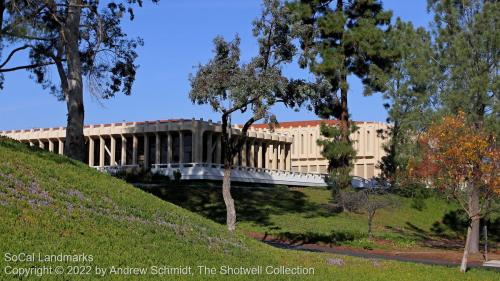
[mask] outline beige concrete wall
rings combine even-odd
[[[179,119],[181,120],[163,120],[148,122],[132,122],[92,125],[84,127],[88,156],[87,162],[91,166],[134,165],[139,164],[148,166],[152,164],[163,164],[175,162],[172,156],[177,155],[177,162],[212,163],[220,163],[220,145],[221,125],[211,121]],[[235,158],[235,165],[280,170],[315,173],[326,173],[328,162],[321,154],[322,147],[315,143],[320,137],[320,124],[325,121],[330,125],[336,125],[335,121],[314,120],[310,121],[283,122],[272,131],[265,125],[254,125],[249,131],[246,143],[240,153]],[[357,122],[359,130],[351,135],[357,154],[353,175],[368,178],[379,175],[381,171],[376,167],[384,152],[382,147],[384,141],[376,132],[387,129],[387,124],[374,122]],[[0,135],[4,135],[62,155],[66,128],[53,128],[5,131],[0,131]],[[232,130],[235,135],[241,134],[237,126]],[[177,146],[172,142],[176,136]],[[144,144],[139,148],[139,141]],[[192,159],[185,159],[189,154]],[[144,151],[139,156],[139,150]],[[187,143],[187,138],[192,141]]]
[[[321,138],[320,133],[320,126],[321,122],[326,122],[330,125],[336,125],[336,121],[325,121],[316,120],[312,121],[282,122],[274,131],[290,136],[293,140],[291,149],[292,153],[292,171],[308,172],[327,173],[328,162],[321,154],[322,147],[317,144],[317,140]],[[387,130],[387,124],[376,122],[355,122],[359,128],[358,131],[351,135],[351,139],[356,150],[357,154],[353,171],[353,175],[365,178],[369,178],[380,175],[380,169],[376,168],[378,163],[385,154],[383,149],[384,139],[378,134],[378,130]],[[258,132],[267,132],[271,131],[267,125],[256,125],[251,129]]]
[[[111,166],[138,165],[149,168],[152,164],[185,163],[221,163],[221,124],[210,121],[182,119],[178,120],[161,120],[149,122],[126,122],[85,126],[84,131],[87,149],[87,161],[90,166],[100,167]],[[239,166],[271,169],[276,170],[290,170],[291,166],[287,151],[292,143],[292,139],[284,134],[267,132],[249,132],[242,150],[235,158],[234,166]],[[0,134],[53,152],[63,154],[65,127],[36,129],[0,131]],[[241,135],[241,130],[235,127],[231,130],[234,135]],[[264,151],[270,151],[274,153],[263,155]]]

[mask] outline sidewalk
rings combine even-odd
[[[369,250],[340,246],[333,246],[314,244],[294,244],[289,241],[282,241],[270,236],[256,233],[246,233],[251,237],[258,240],[275,247],[283,249],[317,252],[324,252],[364,258],[371,259],[393,260],[397,261],[418,263],[431,265],[452,266],[460,266],[461,260],[463,253],[456,251],[435,250],[431,249],[428,251],[398,251],[374,250]],[[470,255],[468,265],[470,267],[482,267],[500,271],[500,267],[487,267],[483,265],[484,261],[481,253],[474,255]],[[500,259],[500,255],[496,254],[490,254],[490,260],[496,259]]]

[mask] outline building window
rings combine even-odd
[[[367,148],[366,154],[372,153],[371,152],[371,145],[370,132],[368,129],[366,132],[366,150]]]
[[[319,168],[319,172],[323,174],[326,174],[327,172],[327,166],[325,165],[320,165]]]
[[[367,174],[366,178],[370,179],[374,177],[374,164],[367,164]]]
[[[309,149],[309,153],[312,154],[314,149],[313,136],[313,134],[310,134]]]
[[[301,154],[304,154],[304,136],[305,135],[301,134]]]
[[[364,166],[363,164],[360,164],[356,165],[356,171],[355,176],[363,177],[364,179]]]

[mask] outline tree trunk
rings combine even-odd
[[[343,74],[341,84],[341,106],[340,125],[342,132],[342,140],[346,142],[350,141],[349,140],[349,123],[348,102],[348,91],[347,76]]]
[[[470,236],[469,250],[468,248],[470,254],[475,254],[479,252],[480,231],[479,198],[479,192],[475,186],[472,186],[469,203],[469,213],[471,217],[471,230]]]
[[[223,196],[226,207],[227,215],[227,217],[226,221],[228,230],[232,232],[233,231],[235,230],[236,216],[236,212],[233,198],[232,198],[230,189],[231,187],[231,182],[230,178],[231,174],[231,167],[224,167],[223,186]]]
[[[231,189],[231,170],[233,158],[233,151],[231,148],[230,131],[231,129],[228,124],[228,114],[223,114],[221,127],[222,131],[221,146],[222,146],[221,157],[224,163],[223,168],[224,168],[223,183],[222,189],[224,202],[226,206],[226,222],[228,230],[232,232],[235,230],[236,216],[236,212],[233,198],[232,197],[230,187]]]
[[[0,0],[0,39],[2,39],[3,35],[2,31],[3,29],[4,12],[5,10],[5,0]]]
[[[65,48],[67,60],[67,88],[64,94],[66,99],[68,112],[67,119],[66,136],[64,150],[64,154],[69,157],[83,162],[85,159],[85,143],[83,131],[84,123],[84,114],[83,91],[82,75],[79,48],[79,32],[81,12],[81,0],[70,0],[67,15],[67,19],[63,28],[64,41],[63,42]]]
[[[470,243],[472,231],[472,229],[470,225],[468,228],[466,242],[464,249],[463,257],[462,260],[461,264],[460,269],[461,272],[465,273],[467,269],[467,265],[469,252]]]
[[[374,211],[372,214],[372,212],[368,212],[368,236],[371,237],[372,235],[372,223],[374,215]]]

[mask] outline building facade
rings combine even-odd
[[[322,147],[317,144],[317,140],[321,139],[320,130],[321,123],[325,123],[330,126],[334,126],[338,125],[338,121],[332,120],[312,120],[307,121],[281,122],[273,131],[292,137],[291,161],[292,161],[291,171],[300,172],[318,173],[323,174],[327,172],[328,162],[321,154]],[[368,179],[381,174],[377,164],[385,154],[383,147],[384,143],[384,139],[379,134],[387,130],[387,124],[378,122],[354,122],[359,129],[350,136],[357,153],[354,165],[353,175]],[[252,130],[258,132],[266,132],[271,131],[268,125],[263,124],[253,125]]]
[[[179,119],[177,120],[161,120],[149,122],[126,122],[85,126],[84,131],[87,150],[85,162],[92,167],[111,172],[130,167],[140,167],[169,175],[175,170],[179,170],[185,179],[222,179],[221,142],[221,124],[210,121]],[[319,131],[321,121],[302,121],[298,122],[284,122],[271,131],[267,125],[254,125],[250,129],[240,152],[234,158],[233,176],[235,180],[253,182],[274,183],[296,185],[325,185],[323,177],[327,169],[327,160],[321,156],[321,147],[316,144],[316,140],[320,138]],[[366,178],[370,178],[379,174],[376,164],[382,156],[382,140],[377,135],[377,130],[385,128],[385,124],[377,123],[363,122],[358,124],[360,130],[352,136],[358,153],[354,175]],[[55,153],[64,154],[65,127],[7,131],[0,131],[0,134]],[[240,127],[234,126],[230,132],[237,136],[241,135]],[[333,121],[326,121],[333,125]]]

